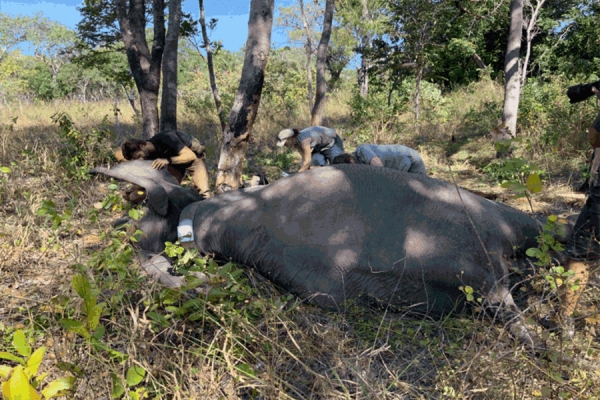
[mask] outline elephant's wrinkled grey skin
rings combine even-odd
[[[133,183],[146,189],[148,200],[148,209],[146,215],[137,222],[138,228],[146,234],[140,238],[138,245],[140,249],[153,254],[161,253],[165,247],[165,241],[175,242],[177,238],[176,230],[179,220],[179,215],[184,208],[191,203],[201,201],[202,197],[195,191],[180,186],[176,179],[166,169],[156,170],[152,168],[152,161],[144,160],[134,160],[115,165],[111,167],[98,167],[89,171],[94,174],[102,174]]]
[[[369,298],[394,306],[411,306],[420,311],[446,312],[452,310],[463,297],[460,286],[470,286],[510,317],[515,316],[516,307],[508,290],[509,257],[522,255],[523,250],[536,245],[539,223],[527,214],[504,205],[488,200],[444,182],[424,176],[364,165],[337,165],[303,172],[264,186],[229,192],[201,202],[194,202],[183,210],[179,219],[191,218],[194,224],[195,245],[203,253],[214,253],[252,267],[285,289],[328,309],[339,309],[347,299]],[[119,177],[113,171],[103,173],[144,186],[131,170]],[[516,336],[527,339],[527,332],[518,317],[511,329]],[[150,201],[155,192],[149,189]]]
[[[344,165],[316,169],[274,182],[268,186],[229,193],[190,206],[184,210],[180,219],[191,218],[194,222],[195,244],[201,252],[219,254],[256,268],[260,273],[303,298],[312,297],[314,302],[328,308],[335,308],[346,300],[364,294],[386,303],[397,305],[419,305],[422,310],[445,311],[453,308],[461,294],[459,286],[470,286],[482,293],[487,293],[498,283],[502,283],[509,272],[507,258],[513,255],[515,246],[525,249],[536,245],[539,223],[527,214],[461,190],[459,195],[455,186],[433,179],[370,166]]]

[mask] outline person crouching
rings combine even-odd
[[[335,157],[344,153],[343,142],[334,129],[321,126],[311,126],[300,131],[297,129],[285,129],[279,132],[277,136],[277,146],[283,146],[297,150],[302,155],[302,165],[298,172],[302,172],[312,167],[326,166],[327,162],[331,165]]]
[[[204,148],[197,139],[186,133],[173,130],[159,133],[147,140],[135,139],[127,139],[114,154],[118,161],[123,161],[140,159],[147,160],[153,160],[152,167],[159,170],[167,166],[171,167],[179,173],[178,182],[187,172],[191,174],[192,181],[201,195],[205,198],[210,198],[208,171],[204,162]]]
[[[364,164],[393,169],[400,171],[427,175],[427,171],[424,163],[421,157],[417,151],[409,147],[401,145],[385,145],[363,144],[358,146],[355,152],[351,154],[345,153],[334,158],[332,164],[350,163],[351,164]]]

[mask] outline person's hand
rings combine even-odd
[[[155,169],[159,170],[163,168],[169,164],[169,161],[166,159],[162,158],[158,158],[153,161],[152,166]]]

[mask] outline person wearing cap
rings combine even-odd
[[[129,139],[124,142],[115,153],[115,157],[118,161],[137,160],[135,159],[153,160],[152,167],[159,170],[167,166],[172,167],[177,173],[176,179],[180,182],[186,172],[191,174],[193,184],[204,198],[210,197],[208,173],[204,161],[204,148],[197,139],[186,133],[174,130],[159,133],[147,140]]]
[[[335,157],[344,153],[343,142],[334,129],[321,126],[311,126],[300,131],[297,129],[283,129],[277,136],[277,146],[284,146],[295,149],[302,155],[302,165],[298,172],[307,171],[310,167],[319,166],[325,166],[327,161],[331,164]]]
[[[400,171],[427,175],[426,168],[422,159],[417,151],[409,147],[401,145],[385,145],[363,144],[358,146],[355,152],[351,154],[345,153],[335,157],[332,164],[348,163],[351,164],[364,164],[393,169]]]

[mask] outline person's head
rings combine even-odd
[[[294,128],[295,129],[285,129],[279,132],[277,136],[277,146],[282,147],[284,146],[289,147],[294,147],[294,143],[295,144],[293,139],[299,134],[299,130]]]
[[[155,150],[154,146],[149,142],[144,140],[136,139],[128,139],[121,145],[121,149],[123,156],[126,160],[149,159]]]
[[[331,164],[357,164],[357,161],[351,154],[345,153],[342,154],[337,156],[333,158]]]

